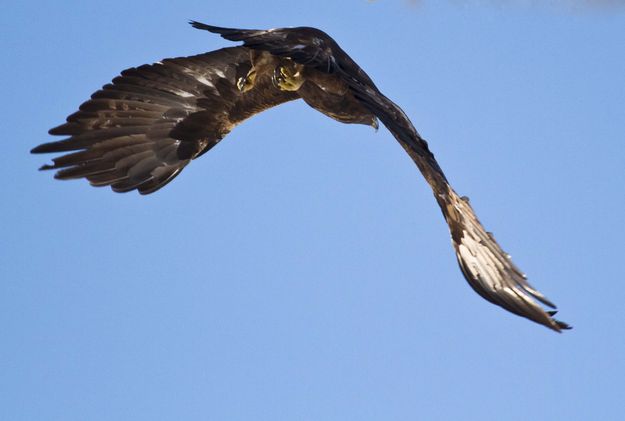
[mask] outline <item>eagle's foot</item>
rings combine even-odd
[[[247,75],[238,79],[236,85],[237,83],[237,88],[242,92],[246,92],[253,88],[256,77],[256,71],[253,67],[247,74]]]
[[[304,81],[301,72],[295,64],[291,65],[285,65],[281,64],[275,68],[272,80],[273,80],[275,86],[284,91],[296,91],[300,88]]]

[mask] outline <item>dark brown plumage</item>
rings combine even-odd
[[[49,134],[69,136],[62,140],[41,145],[33,149],[33,153],[68,152],[41,169],[56,169],[58,179],[85,178],[94,186],[110,185],[118,193],[137,189],[142,194],[152,193],[171,181],[189,162],[212,148],[238,124],[255,114],[290,100],[301,98],[313,108],[341,122],[377,126],[378,119],[388,128],[415,163],[431,187],[450,229],[452,241],[461,270],[472,288],[486,300],[556,331],[570,328],[567,324],[553,318],[555,311],[545,311],[539,303],[555,309],[554,305],[528,283],[525,276],[480,223],[466,198],[461,197],[453,190],[426,143],[400,108],[381,93],[366,73],[325,32],[312,28],[288,28],[268,30],[247,30],[215,27],[191,21],[194,27],[216,33],[229,40],[243,42],[242,46],[223,49],[191,57],[177,58],[126,70],[118,77],[98,91],[61,125],[51,130]]]

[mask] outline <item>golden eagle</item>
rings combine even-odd
[[[318,29],[307,27],[255,30],[222,28],[191,21],[193,27],[219,34],[227,40],[243,42],[241,46],[225,48],[196,56],[166,59],[154,64],[130,68],[97,91],[63,124],[50,130],[49,134],[69,136],[62,140],[43,144],[33,149],[33,153],[71,152],[54,159],[52,165],[44,165],[41,170],[55,169],[57,179],[86,178],[93,186],[110,186],[116,192],[139,191],[142,195],[155,192],[176,177],[189,162],[211,149],[239,123],[271,107],[300,98],[313,108],[340,122],[377,126],[380,119],[413,160],[431,187],[450,229],[452,242],[461,269],[470,286],[486,300],[556,331],[570,328],[566,323],[554,319],[555,307],[548,299],[528,283],[525,276],[480,223],[466,198],[460,196],[453,190],[426,143],[400,108],[380,92],[371,79],[330,36]],[[538,302],[554,309],[546,312]]]

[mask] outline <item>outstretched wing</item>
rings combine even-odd
[[[352,84],[356,97],[379,118],[399,142],[416,164],[430,185],[450,229],[452,242],[460,268],[471,287],[483,298],[515,314],[532,320],[556,331],[571,328],[566,323],[552,318],[556,313],[554,304],[528,283],[526,277],[514,264],[508,254],[503,251],[491,233],[485,230],[470,205],[468,198],[459,196],[452,188],[428,147],[427,143],[418,133],[403,111],[390,100],[374,90]],[[546,312],[538,302],[554,309]]]
[[[237,81],[251,69],[250,50],[244,47],[232,47],[190,57],[166,59],[161,62],[129,69],[98,91],[61,125],[50,130],[50,134],[69,136],[64,140],[43,144],[33,149],[32,153],[72,152],[52,160],[53,164],[41,168],[58,170],[55,177],[59,179],[86,178],[94,186],[110,185],[115,192],[125,192],[136,189],[142,194],[149,194],[161,188],[179,174],[190,161],[212,148],[241,121],[272,106],[298,98],[296,93],[280,91],[267,79],[259,79],[252,89],[242,93],[237,87]]]
[[[290,58],[299,63],[311,66],[322,72],[336,74],[347,82],[355,97],[384,124],[399,142],[416,164],[431,187],[451,232],[452,242],[461,270],[471,287],[485,299],[513,313],[534,321],[556,331],[570,328],[567,324],[553,318],[556,312],[544,310],[538,302],[555,309],[550,301],[528,283],[525,276],[512,262],[509,255],[502,250],[492,235],[486,231],[476,216],[467,199],[459,196],[452,188],[425,141],[419,134],[403,111],[381,93],[366,74],[331,38],[321,31],[311,28],[302,28],[266,30],[247,30],[223,28],[192,22],[194,27],[217,33],[228,40],[241,41],[249,48],[269,51],[276,55]]]

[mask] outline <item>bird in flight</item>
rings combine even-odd
[[[331,37],[318,29],[307,27],[254,30],[224,28],[191,21],[193,27],[221,35],[225,39],[243,44],[194,56],[166,59],[156,63],[128,69],[97,91],[59,126],[50,130],[49,134],[65,136],[62,140],[42,144],[32,149],[33,153],[65,153],[40,169],[56,170],[55,179],[85,178],[94,186],[109,186],[116,192],[137,191],[142,194],[153,193],[174,179],[189,163],[214,147],[236,126],[254,115],[277,105],[300,98],[313,108],[338,122],[368,125],[377,128],[379,120],[390,131],[414,162],[428,183],[450,229],[452,242],[460,268],[470,286],[483,298],[511,312],[559,332],[571,327],[555,318],[555,305],[527,282],[526,277],[481,224],[466,197],[461,197],[454,191],[429,148],[401,108],[381,93],[372,80]]]

